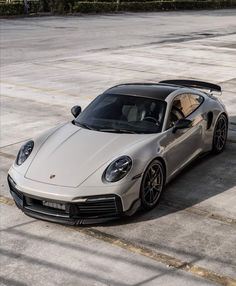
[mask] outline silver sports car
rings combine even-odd
[[[142,208],[148,210],[156,206],[165,185],[188,164],[202,153],[211,151],[215,154],[222,152],[226,144],[228,125],[228,116],[223,104],[212,92],[221,92],[221,86],[205,82],[186,80],[170,80],[157,83],[135,83],[118,85],[107,90],[90,103],[82,113],[80,106],[74,106],[71,111],[75,119],[54,128],[34,139],[29,141],[22,146],[14,163],[9,171],[8,180],[11,193],[18,207],[26,214],[33,217],[55,222],[74,224],[85,224],[105,221],[133,214],[137,209]]]

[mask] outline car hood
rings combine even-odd
[[[70,123],[68,123],[57,130],[40,146],[25,175],[26,178],[48,184],[72,187],[77,187],[87,179],[91,175],[102,166],[112,160],[121,155],[127,155],[124,150],[128,150],[133,145],[150,137],[148,134],[121,134],[95,131],[81,128]]]

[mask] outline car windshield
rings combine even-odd
[[[126,133],[156,133],[161,132],[165,113],[166,105],[165,101],[158,100],[151,98],[113,94],[102,94],[89,104],[87,108],[74,120],[75,124],[84,128],[103,132]]]

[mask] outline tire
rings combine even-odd
[[[141,205],[143,209],[148,210],[154,208],[157,204],[159,200],[164,186],[165,178],[165,173],[164,168],[162,163],[161,161],[156,159],[151,162],[145,171],[143,177],[140,189],[140,193]]]
[[[225,114],[221,114],[218,119],[215,125],[214,134],[213,132],[212,148],[212,152],[213,154],[217,154],[221,153],[224,149],[226,144],[227,139],[228,127],[228,120]]]

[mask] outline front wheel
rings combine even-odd
[[[161,194],[164,184],[164,168],[162,163],[158,160],[154,160],[149,165],[144,173],[141,185],[140,194],[141,204],[144,209],[148,210],[154,208],[157,204]]]
[[[216,123],[214,132],[213,136],[212,151],[213,154],[217,154],[221,153],[224,149],[226,144],[228,128],[228,121],[226,116],[227,115],[221,114],[218,119]]]

